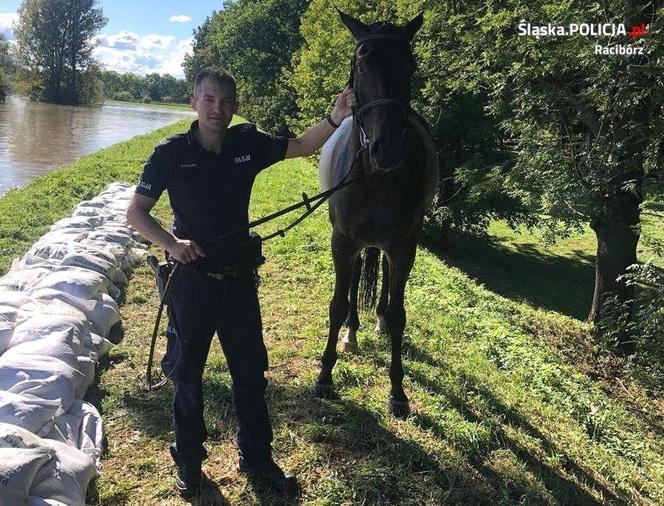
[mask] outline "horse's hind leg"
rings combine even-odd
[[[346,352],[356,353],[358,348],[357,341],[357,331],[360,325],[358,313],[358,297],[360,278],[362,267],[362,259],[359,254],[354,263],[350,287],[350,304],[348,314],[345,323],[347,330],[345,337],[342,342],[342,350]]]
[[[382,276],[380,297],[376,307],[377,323],[375,328],[375,332],[383,335],[387,333],[387,328],[384,315],[388,305],[389,285],[389,263],[385,254],[382,254]]]
[[[385,318],[391,341],[391,361],[390,370],[391,390],[389,398],[389,410],[395,417],[404,418],[410,413],[409,403],[402,386],[403,375],[402,356],[402,342],[406,319],[404,304],[404,298],[405,286],[414,261],[416,249],[416,239],[412,238],[404,242],[400,248],[387,252],[390,263],[389,302],[385,314]]]
[[[336,346],[340,330],[349,310],[349,303],[348,296],[354,261],[359,249],[347,240],[341,233],[334,229],[332,235],[332,253],[336,274],[334,294],[329,307],[329,317],[330,323],[327,344],[321,359],[321,371],[314,387],[315,394],[319,397],[330,398],[335,396],[332,378],[332,371],[337,359]]]

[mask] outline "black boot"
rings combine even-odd
[[[177,451],[172,444],[170,451],[177,468],[175,489],[182,498],[189,499],[198,496],[201,482],[201,467],[202,459],[198,458],[185,458],[178,456]]]
[[[295,476],[285,473],[272,459],[256,461],[255,460],[249,461],[240,456],[239,460],[238,471],[243,474],[247,475],[250,481],[253,481],[262,486],[276,493],[286,494],[295,492],[297,489],[297,481]]]

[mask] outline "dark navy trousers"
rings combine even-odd
[[[193,271],[184,264],[174,276],[168,303],[169,324],[167,331],[167,351],[162,362],[162,369],[165,375],[170,374],[174,385],[173,408],[177,458],[203,459],[205,452],[203,445],[208,436],[203,417],[202,377],[213,335],[217,332],[231,375],[234,408],[238,424],[237,443],[241,454],[248,461],[259,461],[271,458],[272,430],[264,395],[267,384],[264,374],[268,365],[267,353],[263,340],[260,310],[257,293],[255,273],[251,272],[239,278],[215,279]]]

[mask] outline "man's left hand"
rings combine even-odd
[[[353,89],[347,86],[342,93],[338,95],[333,109],[330,115],[333,121],[338,125],[347,117],[352,114],[352,108],[357,105],[356,98]]]

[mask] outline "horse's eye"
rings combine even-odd
[[[358,64],[357,69],[360,74],[361,74],[365,73],[366,69],[366,66],[363,64]]]

